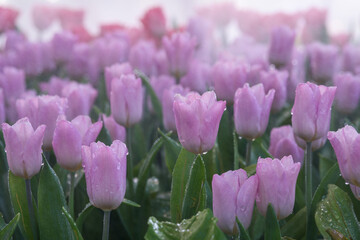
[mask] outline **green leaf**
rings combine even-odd
[[[5,152],[4,145],[2,141],[0,141],[0,197],[0,211],[4,216],[5,219],[9,221],[10,220],[12,216],[11,203],[9,191],[8,178],[8,169],[7,160]],[[0,140],[2,137],[2,131],[0,131]]]
[[[5,221],[1,212],[0,213],[0,229],[1,229],[6,225]]]
[[[112,144],[112,140],[108,130],[106,129],[105,125],[103,125],[101,130],[96,140],[99,141],[103,142],[105,145],[110,146]]]
[[[54,171],[50,166],[46,160],[44,160],[44,166],[40,174],[40,179],[38,189],[38,212],[40,236],[41,239],[73,239],[73,236],[71,228],[66,218],[62,212],[62,207],[66,205],[64,194],[59,180]]]
[[[76,221],[76,225],[77,225],[79,230],[82,231],[82,228],[84,223],[86,219],[91,213],[94,209],[94,206],[89,203],[90,204],[87,204],[83,210],[79,215]]]
[[[281,232],[283,236],[291,237],[295,239],[300,239],[305,235],[306,227],[306,206],[299,211],[281,228]]]
[[[243,159],[241,157],[238,150],[238,137],[235,131],[233,133],[233,137],[234,159],[234,170],[236,170],[240,168],[244,168],[246,164],[245,163]]]
[[[182,216],[183,202],[185,194],[185,188],[187,185],[188,180],[190,176],[190,172],[192,167],[195,160],[196,155],[187,151],[183,148],[180,153],[176,162],[172,176],[173,176],[172,181],[171,191],[170,204],[171,217],[172,221],[176,222],[180,222],[182,220]]]
[[[149,227],[144,239],[148,240],[161,240],[176,239],[197,240],[204,239],[227,240],[226,236],[222,232],[216,225],[216,218],[212,216],[212,212],[208,209],[205,209],[189,219],[185,220],[178,224],[176,224],[169,222],[162,222],[158,221],[155,217],[150,217],[148,221]]]
[[[316,224],[320,232],[325,239],[331,239],[331,237],[326,230],[335,230],[350,239],[360,239],[360,225],[356,217],[354,212],[353,205],[349,196],[345,192],[335,185],[331,184],[328,187],[328,193],[327,197],[320,202],[318,206],[317,210],[315,214],[315,218]]]
[[[244,168],[245,171],[247,172],[248,176],[251,176],[255,174],[256,172],[256,170],[257,164],[253,164],[251,165],[250,165]]]
[[[228,109],[223,114],[220,122],[217,140],[218,145],[220,154],[219,157],[220,163],[220,167],[219,165],[220,172],[225,172],[229,170],[232,170],[234,165],[234,158],[233,137],[232,120]]]
[[[132,201],[125,198],[124,198],[122,202],[123,204],[127,204],[127,205],[139,208],[142,206],[137,203]]]
[[[20,219],[20,213],[17,213],[15,217],[4,227],[1,229],[0,234],[0,239],[3,240],[10,240]]]
[[[152,105],[154,109],[158,119],[162,119],[162,108],[161,104],[150,83],[149,79],[145,74],[138,70],[136,70],[134,71],[137,76],[141,78],[143,84],[148,92],[150,96]]]
[[[164,140],[165,154],[165,158],[166,164],[168,168],[170,173],[172,173],[176,162],[176,160],[178,157],[182,147],[181,146],[179,143],[169,137],[169,136],[171,133],[172,132],[166,133],[168,134],[163,133],[159,128],[158,131],[163,138]]]
[[[26,191],[25,181],[23,178],[15,176],[10,170],[9,173],[9,184],[10,196],[13,208],[15,214],[20,213],[20,216],[21,220],[19,224],[19,227],[23,235],[28,239],[33,239],[33,235],[30,218],[27,200]],[[36,213],[36,206],[34,203],[34,210]]]
[[[239,229],[240,231],[240,239],[243,240],[251,240],[250,236],[249,235],[246,230],[237,217],[236,216],[236,221]]]
[[[256,153],[260,156],[264,157],[265,158],[273,158],[273,156],[269,153],[267,149],[264,145],[262,139],[263,138],[257,138],[257,139],[253,141],[253,145],[255,150],[256,148]]]
[[[74,237],[75,240],[83,240],[83,238],[79,230],[76,225],[76,224],[71,216],[64,207],[62,207],[62,211],[63,213],[66,217],[72,229]]]
[[[281,240],[281,234],[278,221],[274,210],[271,204],[269,204],[267,209],[265,227],[265,235],[264,239],[267,240]]]

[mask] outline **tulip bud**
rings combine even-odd
[[[130,64],[128,63],[124,63],[120,64],[115,64],[105,68],[105,82],[107,94],[107,95],[110,99],[111,85],[111,83],[113,79],[118,79],[123,75],[128,74],[132,74],[133,72],[133,70]]]
[[[127,75],[123,75],[118,79],[113,79],[111,87],[110,100],[111,109],[112,115],[118,124],[128,127],[140,121],[142,117],[143,107],[143,94],[142,83],[140,79],[136,77],[132,73]]]
[[[5,67],[2,73],[0,73],[0,86],[3,90],[5,100],[8,104],[11,100],[14,100],[18,98],[24,93],[26,88],[25,79],[25,74],[23,70],[14,68],[12,67]]]
[[[343,59],[342,57],[343,63],[342,62],[343,68],[343,70],[349,72],[356,73],[357,71],[356,69],[359,67],[360,63],[360,49],[356,46],[352,45],[348,44],[350,45],[345,46],[343,50]]]
[[[142,23],[146,32],[151,36],[155,38],[161,38],[166,32],[166,20],[165,16],[161,7],[155,7],[150,9],[144,14],[144,15],[141,20]]]
[[[90,143],[95,141],[102,128],[102,122],[100,121],[92,124],[90,117],[84,115],[80,115],[74,119],[70,122],[65,120],[61,120],[57,121],[54,133],[52,144],[53,148],[58,164],[62,167],[70,171],[78,171],[81,167],[81,145],[90,145]]]
[[[50,95],[56,95],[61,96],[63,88],[68,84],[69,84],[70,80],[67,78],[61,78],[54,76],[52,76],[48,82],[42,82],[39,84],[42,92],[47,94]]]
[[[308,83],[302,83],[297,86],[296,91],[294,105],[292,109],[292,124],[295,135],[307,142],[311,142],[325,136],[329,130],[330,125],[331,111],[331,107],[336,91],[336,87],[319,86],[315,84],[307,82]]]
[[[62,62],[69,60],[71,54],[72,54],[74,46],[77,41],[77,37],[73,34],[70,32],[62,32],[60,33],[54,34],[54,35],[51,41],[54,58],[56,60]]]
[[[255,175],[248,178],[245,170],[240,169],[235,171],[229,171],[221,175],[215,174],[212,181],[213,199],[213,209],[214,215],[218,220],[217,224],[222,231],[230,235],[234,235],[238,233],[236,221],[237,216],[242,225],[246,228],[250,226],[258,185],[258,177]]]
[[[82,159],[89,199],[92,205],[105,211],[116,209],[121,203],[123,201],[126,189],[126,158],[128,151],[125,144],[120,141],[116,140],[109,146],[107,146],[101,142],[91,143],[90,146],[82,146]]]
[[[53,22],[55,22],[57,16],[56,15],[56,9],[52,7],[50,7],[46,5],[35,5],[32,10],[32,14],[33,22],[36,28],[41,32],[45,30],[51,26]]]
[[[190,65],[187,74],[183,77],[181,79],[181,83],[184,87],[188,87],[191,90],[196,91],[200,93],[207,91],[210,85],[212,76],[212,69],[208,64],[200,62],[197,60],[193,60]]]
[[[39,172],[42,164],[42,150],[41,148],[46,127],[45,125],[41,125],[34,131],[33,127],[27,118],[23,118],[19,120],[12,126],[6,123],[3,123],[2,126],[4,137],[6,147],[5,148],[7,156],[8,165],[12,173],[17,176],[27,179],[31,178]]]
[[[288,99],[293,101],[295,97],[295,93],[296,87],[299,83],[303,83],[305,82],[306,74],[306,53],[305,49],[301,48],[296,48],[293,53],[291,63],[287,65],[287,67],[289,74],[289,78],[287,82],[287,93]]]
[[[265,131],[268,124],[269,116],[271,107],[274,97],[275,91],[271,90],[265,95],[264,87],[261,83],[251,87],[246,83],[243,88],[239,88],[235,93],[234,108],[234,120],[236,132],[242,137],[249,139],[254,139],[262,135]]]
[[[291,58],[292,51],[294,44],[295,36],[295,32],[291,29],[288,27],[283,25],[273,29],[272,32],[271,36],[271,40],[269,50],[269,62],[275,65],[276,66],[282,66],[286,65],[290,62]]]
[[[135,44],[135,45],[131,47],[129,54],[129,61],[131,65],[135,68],[140,70],[146,74],[146,75],[151,76],[155,73],[154,57],[155,53],[156,53],[156,49],[153,43],[149,41],[141,40]]]
[[[197,93],[191,92],[184,97],[178,94],[175,95],[173,105],[176,127],[180,142],[185,149],[196,154],[200,154],[211,150],[214,146],[217,135],[221,117],[226,107],[226,101],[216,101],[216,95],[214,91],[204,92],[202,96]]]
[[[341,73],[336,75],[334,79],[334,83],[337,88],[335,97],[337,110],[344,113],[350,113],[354,111],[357,107],[359,103],[360,95],[360,78],[359,76],[355,76],[350,73]]]
[[[302,163],[303,161],[304,155],[304,151],[297,144],[295,140],[293,130],[291,126],[287,125],[288,126],[277,127],[279,128],[274,128],[271,130],[269,152],[276,158],[277,158],[281,159],[282,157],[291,155],[293,158],[294,162],[298,162]]]
[[[357,131],[351,126],[348,125],[342,128],[335,132],[332,131],[328,133],[328,138],[331,144],[334,149],[338,162],[341,174],[345,181],[358,187],[360,187],[360,169],[359,165],[360,155],[360,137]]]
[[[292,213],[295,201],[295,193],[296,183],[301,164],[299,163],[294,163],[291,156],[286,156],[281,159],[259,158],[256,169],[256,173],[258,177],[259,185],[256,200],[256,204],[259,211],[265,217],[268,204],[272,204],[275,212],[278,219],[284,219]]]
[[[103,114],[102,116],[104,123],[105,127],[108,131],[112,140],[112,141],[119,140],[123,142],[127,141],[126,140],[126,131],[125,127],[122,126],[117,123],[112,116],[107,117],[107,116]]]

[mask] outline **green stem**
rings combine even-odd
[[[36,223],[34,211],[32,200],[31,185],[31,180],[29,179],[25,179],[26,187],[27,200],[29,213],[30,219],[31,227],[33,234],[34,239],[38,239],[37,234],[36,227]]]
[[[107,240],[109,239],[109,235],[110,219],[110,215],[111,211],[104,211],[103,225],[103,229],[102,240]]]
[[[306,150],[305,169],[305,185],[306,205],[306,209],[307,215],[306,213],[307,219],[306,223],[307,232],[309,228],[311,207],[312,197],[312,157],[311,142],[307,142],[306,145]]]
[[[135,193],[133,181],[133,159],[132,144],[132,127],[128,127],[127,136],[127,145],[129,154],[127,158],[127,174],[129,182],[130,194],[131,197],[134,197]]]
[[[70,214],[73,218],[75,221],[74,208],[74,198],[75,182],[75,172],[70,172],[71,179],[70,180],[70,186],[69,203],[69,208]]]
[[[251,154],[252,140],[248,139],[247,138],[246,151],[246,166],[249,166],[250,164],[251,158]]]

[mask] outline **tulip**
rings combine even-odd
[[[162,49],[158,51],[157,52],[154,57],[155,64],[156,70],[157,75],[162,75],[162,74],[166,75],[169,74],[169,64],[167,59],[166,52]]]
[[[105,127],[108,131],[112,140],[112,141],[119,140],[123,142],[127,141],[126,140],[126,131],[125,127],[122,126],[117,123],[112,116],[107,117],[106,115],[102,115]]]
[[[359,67],[360,61],[360,49],[356,46],[352,45],[348,44],[350,45],[345,46],[343,50],[343,58],[342,60],[343,70],[348,72],[357,73],[357,68]]]
[[[43,31],[49,28],[56,19],[56,9],[45,5],[35,5],[32,10],[32,16],[34,24],[37,29],[38,30],[42,32]]]
[[[332,131],[328,133],[328,138],[335,152],[338,161],[341,174],[345,181],[358,187],[360,187],[360,166],[359,162],[360,158],[360,137],[357,131],[351,126],[348,125],[342,128],[335,132]]]
[[[30,179],[39,172],[42,164],[42,152],[41,148],[46,127],[45,125],[39,125],[35,131],[27,118],[20,119],[12,126],[6,123],[3,123],[2,126],[6,148],[5,146],[6,151],[8,164],[11,171],[14,175],[27,179]]]
[[[288,64],[291,60],[291,56],[294,44],[295,36],[295,32],[291,29],[288,27],[283,25],[273,29],[271,35],[271,39],[269,49],[269,62],[277,66],[283,66]]]
[[[234,108],[234,120],[236,132],[242,137],[246,138],[251,140],[261,136],[265,132],[268,122],[269,118],[270,110],[274,97],[275,91],[271,89],[265,96],[265,91],[262,84],[258,84],[252,87],[247,84],[245,84],[243,88],[239,88],[235,93]]]
[[[16,50],[17,46],[25,42],[26,40],[26,38],[24,34],[16,30],[9,30],[4,33],[5,37],[5,43],[4,50],[7,51],[12,50]]]
[[[57,15],[61,25],[62,29],[69,30],[79,26],[82,26],[83,24],[84,14],[84,10],[77,10],[66,8],[61,8],[57,10]]]
[[[183,77],[182,77],[180,82],[184,87],[188,87],[190,90],[200,92],[198,93],[203,93],[208,90],[209,87],[211,82],[212,74],[212,68],[208,64],[200,62],[196,60],[193,60],[190,65],[187,74]]]
[[[265,217],[268,204],[272,204],[277,217],[279,220],[285,218],[291,214],[293,210],[295,199],[295,193],[296,183],[301,164],[293,162],[293,158],[290,156],[286,156],[281,159],[259,158],[256,169],[256,173],[258,177],[259,185],[256,200],[256,204],[259,211]]]
[[[59,165],[64,168],[70,171],[78,171],[81,167],[81,146],[83,145],[88,146],[95,141],[102,128],[102,122],[100,121],[92,124],[90,117],[84,115],[80,115],[72,120],[71,122],[65,120],[61,120],[57,121],[54,133],[52,144],[56,159]]]
[[[304,155],[304,151],[297,144],[294,137],[293,130],[291,126],[287,125],[288,126],[284,126],[272,129],[270,135],[270,141],[269,152],[276,158],[282,158],[282,157],[291,155],[293,158],[294,162],[298,162],[302,163],[303,161]]]
[[[143,107],[143,92],[141,79],[137,78],[132,73],[127,75],[123,75],[118,79],[114,79],[111,85],[110,102],[112,115],[118,124],[128,127],[140,121],[142,117]]]
[[[4,123],[6,118],[5,105],[5,103],[3,91],[0,87],[0,124]]]
[[[107,95],[110,99],[111,85],[111,83],[113,79],[119,79],[122,75],[127,74],[132,74],[133,72],[132,66],[128,63],[123,63],[121,64],[115,64],[105,68],[105,82],[107,94]]]
[[[0,75],[0,86],[4,91],[4,97],[7,103],[8,103],[13,100],[18,98],[24,93],[26,88],[25,79],[25,74],[23,70],[14,68],[12,67],[5,67]]]
[[[309,83],[302,83],[297,86],[294,105],[292,109],[292,124],[295,135],[307,142],[311,142],[325,136],[329,130],[330,124],[331,111],[331,107],[336,91],[336,87],[331,87],[319,86],[315,84],[307,82]]]
[[[67,78],[60,78],[56,76],[52,76],[49,81],[40,83],[40,88],[42,92],[47,94],[50,95],[56,95],[60,96],[62,95],[62,91],[65,86],[70,83],[70,80]]]
[[[57,96],[52,96],[45,95],[41,96],[38,96],[25,99],[20,99],[16,101],[16,106],[18,114],[20,118],[27,117],[34,128],[43,124],[46,125],[46,129],[44,137],[44,141],[43,148],[48,149],[52,147],[52,140],[54,131],[58,117],[65,118],[65,111],[67,107],[67,101],[65,98],[61,98]]]
[[[176,93],[173,104],[176,127],[179,139],[180,142],[185,149],[196,154],[200,154],[208,151],[212,149],[215,143],[219,127],[221,117],[226,107],[226,101],[216,101],[216,94],[212,90],[201,95],[193,92],[186,95],[186,98]]]
[[[358,199],[359,201],[360,199],[360,187],[358,187],[354,185],[350,184],[351,191],[353,192],[354,197]]]
[[[298,48],[293,51],[291,63],[287,65],[287,67],[289,74],[289,78],[287,82],[287,94],[288,99],[293,101],[295,97],[295,93],[296,87],[299,83],[303,83],[305,82],[306,74],[306,53],[305,49],[301,48]]]
[[[120,141],[116,140],[109,146],[107,146],[101,142],[91,143],[90,146],[82,146],[82,159],[86,182],[89,199],[92,205],[105,211],[116,209],[120,205],[124,198],[126,187],[126,163],[127,149],[125,144]]]
[[[155,65],[153,64],[154,60],[154,56],[156,52],[156,48],[152,42],[148,41],[141,40],[131,47],[129,54],[129,61],[131,65],[135,68],[140,70],[146,74],[146,75],[150,76],[154,75],[156,68],[155,70]]]
[[[315,151],[323,147],[325,144],[327,140],[327,135],[326,135],[321,138],[313,141],[311,143],[311,151]],[[306,149],[306,142],[302,139],[294,135],[295,140],[298,146],[304,150]]]
[[[70,32],[63,32],[61,33],[54,34],[54,35],[51,41],[53,53],[54,55],[54,59],[61,62],[64,62],[70,59],[70,55],[72,54],[74,46],[77,41],[77,37],[73,34]]]
[[[141,20],[142,23],[146,32],[151,36],[155,38],[159,38],[160,39],[166,32],[166,20],[165,16],[161,7],[156,7],[149,9],[144,15]]]
[[[334,83],[337,88],[335,98],[337,110],[344,113],[350,113],[354,111],[357,107],[359,103],[360,95],[360,78],[359,76],[355,76],[350,73],[339,73],[341,74],[337,74],[334,78]]]
[[[219,99],[225,100],[229,103],[234,102],[234,96],[237,89],[243,87],[246,81],[247,73],[247,69],[246,65],[242,64],[232,61],[219,61],[214,65],[212,73],[213,77],[215,91]]]
[[[238,228],[236,222],[236,216],[246,229],[250,226],[258,185],[258,179],[257,174],[248,178],[245,170],[240,169],[233,171],[229,171],[221,175],[215,174],[212,181],[213,199],[213,209],[214,215],[218,220],[217,225],[222,231],[230,235],[238,234]]]
[[[14,29],[16,20],[19,13],[18,11],[12,8],[8,8],[3,6],[0,6],[0,32],[2,32],[6,30]]]

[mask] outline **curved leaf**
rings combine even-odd
[[[62,211],[63,213],[66,217],[73,231],[74,239],[77,240],[83,240],[83,238],[79,230],[76,225],[76,224],[71,216],[64,207],[62,207]]]
[[[20,213],[17,213],[15,217],[4,227],[0,230],[0,239],[3,240],[10,240],[20,219]]]
[[[250,236],[249,235],[246,230],[237,217],[236,216],[236,221],[239,229],[240,231],[240,239],[243,240],[251,240]]]
[[[164,140],[165,154],[165,158],[166,164],[168,168],[170,173],[172,173],[177,159],[182,147],[181,146],[179,143],[169,137],[171,133],[172,132],[166,133],[168,134],[163,133],[159,128],[158,131],[163,138]]]
[[[299,211],[283,226],[282,225],[281,231],[283,236],[291,237],[296,239],[300,239],[305,235],[306,227],[306,206]]]
[[[76,221],[76,225],[77,225],[79,230],[81,231],[84,223],[86,219],[91,213],[94,209],[95,207],[89,203],[89,204],[86,205],[86,206],[79,215]]]
[[[265,235],[264,239],[267,240],[281,240],[281,234],[278,221],[274,210],[271,204],[269,204],[267,209],[265,225]]]

